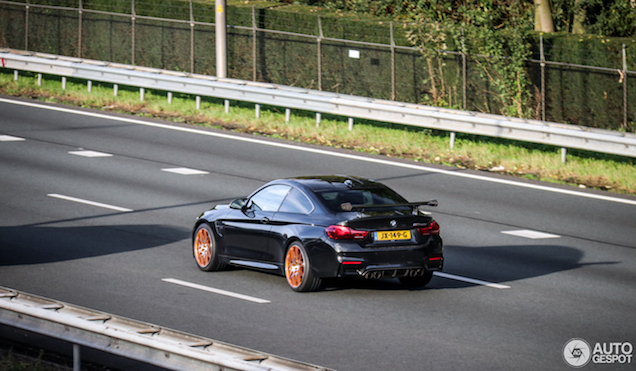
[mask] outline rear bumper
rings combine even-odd
[[[368,279],[395,278],[404,277],[418,277],[432,271],[440,271],[443,267],[443,257],[437,255],[433,260],[427,259],[423,262],[415,263],[411,262],[402,264],[366,264],[363,262],[353,264],[348,261],[343,262],[340,266],[339,277],[362,277]]]
[[[444,261],[442,239],[438,236],[434,236],[424,245],[412,245],[387,248],[364,248],[355,242],[345,243],[339,243],[332,246],[334,254],[330,259],[323,255],[321,267],[317,267],[317,274],[322,277],[359,277],[370,278],[417,277],[432,271],[442,270]]]

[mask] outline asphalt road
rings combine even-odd
[[[255,137],[112,115],[75,113],[69,108],[45,109],[41,103],[22,105],[0,99],[0,285],[339,370],[415,370],[570,369],[562,355],[566,341],[579,337],[591,344],[616,342],[636,344],[636,198],[551,185],[422,164]],[[270,179],[307,174],[355,174],[383,181],[411,201],[438,198],[440,206],[430,210],[441,226],[446,250],[445,273],[451,276],[435,276],[426,290],[404,290],[397,280],[331,282],[319,293],[293,293],[283,277],[238,269],[208,273],[197,270],[190,249],[190,233],[195,217],[213,205],[244,196]],[[260,303],[181,286],[165,279],[173,279],[237,293],[269,301]],[[634,370],[635,359],[631,364],[587,364],[589,370]]]

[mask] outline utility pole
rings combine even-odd
[[[226,0],[216,0],[215,32],[216,34],[216,73],[218,78],[227,78],[227,27],[226,4]]]

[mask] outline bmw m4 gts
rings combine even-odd
[[[296,291],[313,291],[319,288],[324,278],[343,277],[360,277],[366,279],[397,278],[407,287],[420,287],[428,284],[434,271],[442,270],[444,259],[440,227],[434,219],[420,209],[424,206],[437,206],[437,201],[409,202],[390,188],[373,180],[351,176],[330,175],[326,176],[308,176],[274,180],[262,186],[246,198],[237,199],[226,205],[218,205],[199,216],[195,222],[192,239],[193,254],[198,268],[205,271],[222,270],[227,264],[275,273],[285,276],[290,287]]]

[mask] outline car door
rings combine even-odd
[[[245,203],[244,209],[231,211],[223,222],[223,241],[225,253],[231,257],[246,258],[251,260],[272,261],[272,256],[269,250],[269,243],[272,224],[272,219],[291,187],[286,185],[270,185],[254,193]]]

